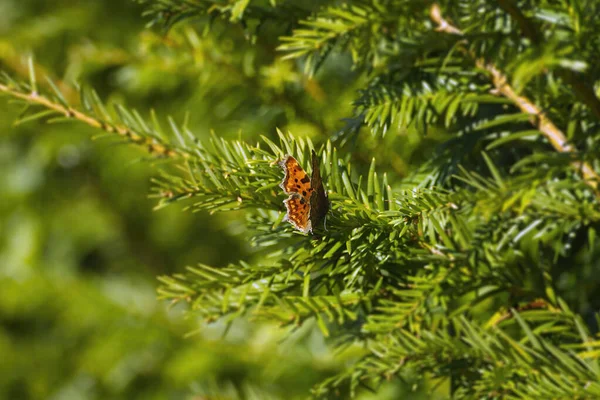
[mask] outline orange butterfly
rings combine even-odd
[[[319,166],[319,160],[313,150],[312,152],[312,175],[310,179],[296,159],[290,155],[286,155],[283,160],[278,163],[284,170],[285,176],[280,186],[289,197],[284,202],[287,209],[287,213],[284,220],[289,221],[295,228],[304,233],[312,232],[314,227],[318,226],[324,219],[329,209],[329,204],[328,197],[322,182]]]

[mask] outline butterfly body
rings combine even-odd
[[[320,174],[319,161],[314,150],[312,153],[312,174],[310,178],[302,168],[294,157],[288,155],[278,164],[284,169],[285,175],[280,187],[283,189],[284,193],[289,195],[288,199],[283,201],[286,206],[287,212],[285,219],[291,223],[295,228],[304,233],[312,232],[314,227],[319,226],[324,219],[329,209],[329,203],[325,189]]]

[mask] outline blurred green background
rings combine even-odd
[[[260,249],[250,248],[245,239],[244,213],[210,215],[186,213],[174,206],[153,213],[154,202],[147,197],[154,167],[145,154],[79,124],[14,124],[21,110],[6,99],[0,99],[0,117],[0,399],[154,398],[304,398],[312,385],[343,367],[345,358],[331,355],[320,333],[309,325],[290,336],[277,328],[240,321],[223,337],[224,325],[205,326],[181,309],[156,300],[157,275],[172,274],[198,262],[218,266],[242,259],[251,261],[261,258]],[[71,102],[78,102],[74,82],[95,88],[106,102],[127,104],[148,117],[152,109],[165,121],[166,115],[183,122],[202,140],[213,130],[219,135],[253,141],[261,134],[274,137],[276,127],[322,142],[344,125],[340,119],[351,114],[351,101],[359,81],[345,56],[333,56],[315,79],[306,78],[295,63],[278,60],[276,37],[282,27],[270,26],[259,38],[249,41],[240,27],[216,20],[209,33],[202,19],[177,26],[167,34],[146,28],[141,7],[132,1],[6,0],[0,1],[0,68],[21,79],[27,76],[27,59],[33,54],[38,75],[52,77]],[[395,163],[388,168],[402,177],[409,167],[397,153],[409,154],[418,139],[408,136],[391,148],[385,141],[356,141],[353,157],[367,165],[372,152],[391,154]],[[395,398],[400,388],[390,385],[373,398]]]

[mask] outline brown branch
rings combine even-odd
[[[107,122],[86,114],[74,108],[57,103],[35,92],[27,93],[22,92],[0,83],[0,94],[4,93],[9,96],[22,100],[29,104],[33,104],[38,105],[62,115],[66,118],[82,122],[94,128],[103,130],[109,133],[113,133],[126,138],[131,142],[142,147],[151,154],[155,154],[163,157],[174,158],[188,158],[190,155],[186,152],[179,149],[173,148],[153,138],[145,136],[135,132],[128,127]]]
[[[481,69],[485,70],[490,74],[492,82],[495,88],[494,93],[502,95],[510,100],[523,112],[532,116],[530,120],[531,124],[541,132],[558,152],[571,154],[575,152],[574,148],[568,141],[564,134],[546,115],[539,107],[526,97],[517,94],[508,82],[507,77],[494,65],[486,62],[483,58],[478,58],[462,46],[461,51],[473,59],[476,66]],[[436,30],[442,32],[462,36],[463,34],[461,30],[455,27],[442,17],[440,6],[435,4],[431,7],[430,14],[431,18],[438,26]],[[581,161],[575,161],[573,164],[582,176],[585,182],[596,191],[597,191],[600,178],[589,164]],[[599,197],[600,193],[596,192]]]

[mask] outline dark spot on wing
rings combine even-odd
[[[301,180],[302,183],[308,183],[310,180],[310,178],[305,174],[303,178]]]
[[[300,202],[303,206],[305,204],[305,200],[304,199],[300,199]]]
[[[302,191],[303,196],[307,197],[305,196],[307,196],[307,192],[306,191]],[[303,200],[302,201],[303,203]]]

